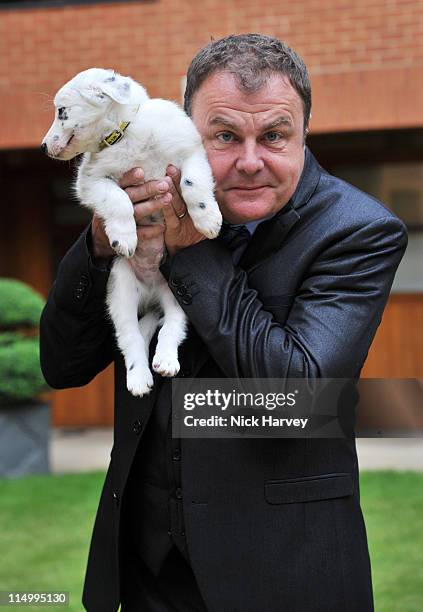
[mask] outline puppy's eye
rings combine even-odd
[[[64,120],[68,118],[66,113],[66,109],[65,107],[61,107],[59,108],[58,109],[58,119],[63,120]]]

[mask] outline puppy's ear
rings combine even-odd
[[[90,88],[82,89],[78,92],[82,98],[92,106],[100,106],[105,103],[107,99],[105,94],[97,87],[88,87]]]
[[[119,104],[126,104],[130,102],[131,88],[131,80],[127,77],[122,76],[116,73],[115,73],[104,80],[99,86],[103,94],[105,94]]]

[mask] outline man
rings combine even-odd
[[[152,394],[139,400],[126,391],[124,365],[104,315],[104,297],[111,251],[99,219],[93,218],[92,227],[65,256],[41,320],[41,350],[43,370],[50,385],[60,388],[85,384],[114,359],[115,365],[116,404],[114,445],[93,534],[83,601],[88,611],[121,610],[243,612],[369,611],[373,609],[369,559],[364,525],[359,503],[358,467],[354,439],[171,439],[171,383],[157,376]],[[136,218],[163,208],[166,227],[139,228],[139,247],[147,257],[158,258],[157,242],[164,233],[168,256],[161,268],[190,323],[189,337],[180,349],[181,376],[208,378],[279,378],[358,377],[380,320],[395,272],[406,246],[405,226],[379,202],[323,171],[305,145],[312,97],[307,72],[302,60],[279,40],[254,34],[228,37],[211,43],[194,58],[188,73],[185,105],[201,134],[216,181],[216,196],[226,223],[247,226],[252,237],[233,252],[222,239],[206,240],[195,231],[179,194],[179,170],[170,166],[163,180],[143,183],[142,169],[131,170],[120,182],[132,199]]]

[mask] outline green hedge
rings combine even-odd
[[[20,281],[12,279],[0,278],[0,328],[3,330],[9,328],[15,328],[21,326],[34,327],[38,327],[41,313],[45,302],[42,297],[26,284]]]
[[[0,278],[0,404],[5,405],[26,403],[36,400],[37,395],[48,388],[41,372],[39,361],[39,351],[38,328],[41,312],[45,302],[42,297],[30,287],[20,281],[10,279]]]

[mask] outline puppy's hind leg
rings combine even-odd
[[[159,314],[154,311],[149,311],[139,320],[139,329],[142,336],[144,340],[146,352],[147,361],[149,356],[149,346],[152,338],[159,324],[160,320]]]
[[[153,377],[148,365],[148,347],[138,324],[138,307],[143,296],[141,295],[142,287],[137,281],[129,264],[124,258],[118,258],[114,264],[109,278],[107,302],[110,315],[115,327],[117,343],[124,357],[127,373],[127,388],[134,396],[142,396],[149,393],[153,384]]]
[[[178,359],[178,348],[186,336],[187,319],[185,314],[177,302],[167,285],[164,283],[160,288],[159,301],[164,313],[163,320],[163,324],[158,335],[158,340],[153,362],[153,369],[163,376],[174,376],[178,373],[180,366]]]

